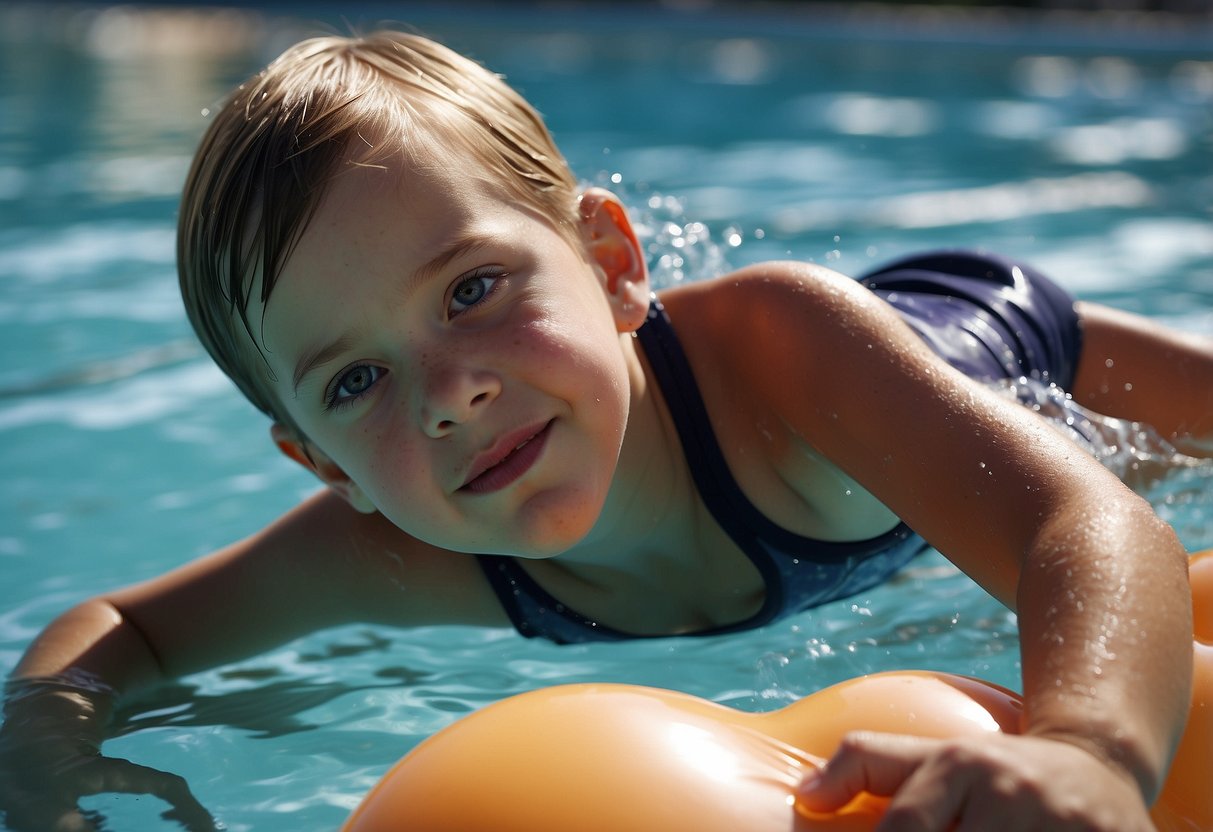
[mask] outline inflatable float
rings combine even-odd
[[[796,806],[792,794],[805,773],[831,756],[843,735],[856,729],[942,737],[1018,731],[1021,703],[1014,693],[982,681],[941,673],[892,671],[849,680],[813,694],[772,713],[746,713],[673,691],[614,684],[561,685],[515,696],[479,710],[424,741],[390,770],[349,818],[342,832],[622,832],[829,832],[873,829],[886,801],[865,794],[831,815],[809,813]],[[1213,794],[1208,777],[1213,768],[1213,549],[1194,556],[1191,567],[1195,620],[1194,693],[1187,726],[1167,781],[1150,817],[1161,832],[1213,831]]]

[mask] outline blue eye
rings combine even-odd
[[[450,302],[450,311],[454,314],[458,314],[478,304],[491,294],[496,283],[503,275],[495,272],[478,271],[462,279],[455,285]]]
[[[326,395],[327,409],[334,409],[351,404],[363,396],[384,374],[385,370],[379,367],[367,364],[361,364],[350,368],[339,375],[329,389]]]

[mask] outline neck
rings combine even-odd
[[[694,538],[693,520],[695,516],[696,494],[675,428],[653,378],[647,361],[634,339],[629,339],[627,346],[631,394],[628,423],[615,477],[600,517],[588,535],[572,549],[545,563],[595,583],[612,582],[611,574],[629,581],[652,575],[662,561],[667,569],[672,558],[691,555],[695,547],[686,544]]]

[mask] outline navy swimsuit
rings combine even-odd
[[[800,536],[774,524],[745,497],[728,469],[688,363],[662,305],[654,299],[646,324],[636,333],[676,426],[696,487],[714,519],[758,569],[765,583],[765,602],[754,616],[735,624],[698,631],[690,635],[718,635],[762,626],[798,612],[858,593],[886,580],[928,545],[903,523],[874,539],[851,542],[828,542]],[[972,377],[987,380],[1028,376],[1067,387],[1071,382],[1082,340],[1072,298],[1049,280],[1025,266],[989,256],[963,252],[939,252],[898,261],[864,277],[862,282],[892,305],[940,356]],[[526,573],[518,559],[504,556],[476,556],[512,623],[522,635],[566,643],[644,638],[607,627],[572,610],[544,590]]]

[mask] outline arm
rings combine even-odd
[[[80,604],[56,619],[30,647],[6,688],[4,722],[0,729],[0,805],[8,827],[16,832],[51,829],[92,830],[93,826],[75,806],[80,796],[104,792],[132,792],[152,794],[173,806],[167,817],[177,818],[188,830],[213,830],[214,822],[180,777],[119,759],[105,759],[99,752],[117,693],[149,683],[157,677],[156,664],[140,634],[133,630],[112,605],[100,598]]]
[[[1074,766],[1099,769],[1078,787],[1091,823],[1114,811],[1116,828],[1146,828],[1145,807],[1156,795],[1182,727],[1190,687],[1191,637],[1185,554],[1172,532],[1139,497],[1031,413],[975,384],[936,358],[886,305],[849,279],[813,267],[782,265],[760,274],[768,280],[744,281],[726,306],[753,318],[737,328],[749,336],[729,346],[792,433],[849,473],[986,589],[1019,612],[1026,706],[1023,737],[1006,737],[1006,750],[938,744],[888,753],[905,764],[882,785],[895,789],[906,782],[893,805],[936,821],[923,828],[947,828],[945,814],[979,791],[988,804],[1007,783],[1019,784],[1046,818],[1070,801]],[[869,743],[824,781],[818,795],[833,799],[871,782],[877,750]],[[1136,795],[1127,809],[1124,794]]]
[[[359,515],[328,493],[315,497],[261,533],[148,582],[86,601],[54,620],[29,648],[10,680],[0,741],[0,806],[13,830],[90,829],[75,803],[83,795],[109,791],[150,793],[167,800],[188,829],[211,829],[215,825],[179,777],[99,755],[114,699],[164,679],[247,657],[317,629],[357,620],[401,625],[452,622],[497,624],[504,618],[472,559],[422,546],[376,516]]]

